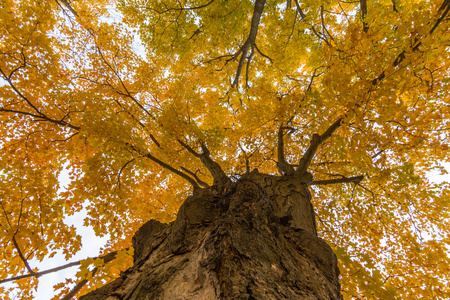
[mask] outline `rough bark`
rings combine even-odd
[[[180,209],[176,220],[168,225],[151,220],[142,226],[132,239],[135,250],[134,266],[125,272],[120,278],[81,298],[82,300],[107,299],[111,300],[152,299],[294,299],[341,299],[336,257],[330,247],[321,239],[317,237],[314,214],[307,187],[312,179],[309,173],[302,175],[276,176],[266,175],[253,171],[235,182],[231,182],[225,190],[219,191],[213,188],[203,189],[188,197]]]

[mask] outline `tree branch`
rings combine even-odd
[[[118,187],[120,191],[120,187],[121,183],[120,180],[122,172],[126,167],[126,166],[131,163],[136,159],[134,158],[130,160],[124,164],[120,170],[119,169],[117,181],[118,181]]]
[[[26,102],[31,109],[35,111],[35,113],[31,113],[14,110],[6,109],[3,107],[0,108],[0,112],[7,112],[31,116],[37,119],[40,119],[44,121],[52,122],[52,123],[68,127],[76,130],[80,130],[80,127],[75,126],[70,124],[63,119],[61,120],[56,120],[49,117],[40,111],[26,96],[19,91],[12,81],[11,78],[12,73],[8,77],[0,67],[0,72],[4,80],[8,82],[9,85],[18,96]]]
[[[284,152],[283,130],[284,129],[282,125],[283,124],[281,124],[278,131],[278,141],[277,146],[278,158],[277,167],[280,173],[283,174],[293,174],[295,170],[294,171],[294,167],[286,162]]]
[[[27,259],[24,256],[15,238],[15,236],[13,236],[12,239],[14,246],[16,249],[20,258],[23,262],[29,273],[29,275],[34,276],[37,278],[38,276],[36,272],[34,272],[28,263]]]
[[[64,296],[61,300],[68,300],[74,297],[83,287],[85,285],[90,281],[86,279],[84,279],[77,283],[76,285],[69,293]],[[105,264],[115,259],[116,255],[117,255],[117,251],[109,253],[108,254],[100,258],[104,259],[103,260]],[[91,272],[92,274],[92,278],[97,272],[99,267],[95,267]],[[128,249],[130,248],[125,248]]]
[[[317,151],[319,146],[326,140],[331,137],[335,130],[341,126],[342,119],[340,118],[330,126],[322,135],[314,134],[313,135],[310,146],[300,160],[298,167],[296,171],[297,173],[302,174],[306,172],[308,168],[311,163],[312,159]]]
[[[193,186],[194,190],[200,188],[196,181],[192,178],[186,174],[179,170],[162,161],[151,154],[147,152],[143,153],[143,152],[138,150],[137,148],[132,145],[128,143],[125,144],[132,150],[138,153],[143,157],[144,157],[148,158],[162,167],[167,170],[181,177],[187,181]]]
[[[193,172],[183,167],[180,167],[182,170],[190,175],[196,180],[199,185],[205,188],[211,187],[209,185],[200,179],[199,178],[196,174],[196,173]]]
[[[192,149],[189,145],[183,142],[182,140],[178,139],[177,140],[180,144],[181,145],[190,153],[196,157],[199,158],[201,157],[201,154]]]
[[[231,85],[232,87],[236,87],[238,85],[240,74],[241,74],[245,59],[247,59],[247,55],[249,48],[254,46],[262,13],[266,2],[265,0],[256,0],[252,18],[250,30],[248,38],[244,44],[241,48],[242,53],[238,64],[238,68],[234,79]]]
[[[430,30],[429,33],[431,36],[438,26],[445,18],[449,13],[450,11],[450,0],[444,0],[444,1],[438,10],[438,12],[440,15],[436,22]],[[392,64],[394,67],[398,67],[402,61],[406,58],[406,52],[404,49],[396,58]],[[386,75],[384,70],[383,72],[374,79],[372,81],[372,85],[375,86],[384,79]],[[417,51],[422,44],[422,42],[418,40],[417,36],[414,40],[413,45],[411,48],[412,52],[413,52]]]
[[[66,7],[75,17],[79,17],[78,13],[76,12],[66,0],[55,0],[57,3],[62,2]]]
[[[436,22],[430,31],[430,33],[431,35],[438,26],[444,19],[446,17],[450,10],[450,0],[444,0],[438,11],[441,12],[442,12],[442,14]]]
[[[68,300],[73,298],[89,281],[90,280],[84,279],[77,283],[73,289],[69,291],[69,293],[64,296],[61,300]],[[95,275],[98,270],[98,268],[96,267],[90,272],[92,273],[92,277]]]
[[[301,8],[299,3],[298,0],[294,0],[297,8],[298,13],[299,12],[301,18],[301,22],[305,17],[305,15],[302,9]]]
[[[353,183],[358,184],[363,180],[364,176],[360,175],[362,176],[346,177],[337,179],[321,180],[313,181],[308,184],[310,185],[324,185],[342,183]]]
[[[5,112],[19,114],[29,116],[39,120],[44,121],[50,122],[58,125],[71,128],[76,130],[80,130],[81,128],[77,126],[75,126],[65,121],[52,119],[41,113],[38,115],[31,113],[20,111],[10,109],[6,109],[2,107],[1,109],[0,107],[0,112]]]
[[[391,0],[393,6],[393,10],[394,12],[398,12],[396,5],[395,0]]]
[[[363,30],[366,34],[367,33],[369,28],[367,22],[366,23],[365,18],[368,12],[367,9],[367,1],[365,0],[360,0],[361,16],[361,18],[363,22]]]
[[[81,260],[74,262],[70,263],[57,267],[46,270],[39,272],[34,272],[31,274],[22,275],[11,278],[0,280],[0,284],[1,284],[13,281],[30,277],[38,277],[55,272],[71,267],[80,265],[82,260]],[[105,255],[96,257],[93,259],[99,259],[97,258],[103,259],[105,263],[112,261],[115,257],[118,251],[114,251]],[[127,251],[128,248],[123,249]]]
[[[178,170],[166,163],[160,160],[149,153],[144,153],[143,156],[148,158],[156,163],[162,167],[172,172],[186,180],[193,186],[194,190],[200,188],[196,181],[192,178],[181,171]]]
[[[182,141],[178,139],[177,141],[189,152],[193,155],[201,160],[201,161],[209,171],[212,176],[214,181],[213,185],[221,185],[226,183],[230,181],[230,180],[218,163],[213,160],[210,156],[210,152],[205,143],[201,142],[202,153],[199,153],[194,150],[188,145]]]

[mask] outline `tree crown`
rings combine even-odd
[[[344,297],[395,299],[413,297],[436,298],[449,296],[448,219],[448,184],[431,182],[426,175],[431,171],[446,172],[440,163],[448,160],[449,110],[449,1],[358,1],[172,0],[150,1],[127,0],[111,1],[4,1],[0,3],[0,129],[0,180],[1,279],[40,272],[29,265],[29,259],[46,260],[61,249],[68,259],[82,247],[75,228],[66,226],[64,218],[86,207],[89,216],[83,221],[99,234],[112,236],[103,252],[107,253],[129,248],[133,233],[150,218],[171,222],[184,198],[198,189],[218,186],[256,168],[267,174],[311,173],[314,179],[310,182],[320,235],[330,243],[339,259]],[[93,262],[101,271],[81,292],[118,275],[130,263],[128,250],[123,250],[108,264],[105,259],[83,260],[79,280],[91,276],[87,266]],[[30,298],[37,281],[33,276],[16,281],[24,299]],[[57,178],[64,169],[70,173],[70,185],[61,190]],[[70,290],[61,283],[60,296]]]

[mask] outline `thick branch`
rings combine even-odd
[[[277,167],[281,174],[291,174],[295,172],[294,167],[287,163],[285,159],[284,150],[283,131],[283,127],[282,124],[279,128],[278,133],[278,143],[277,147],[278,153],[278,158]]]
[[[184,172],[190,175],[196,180],[199,185],[205,188],[211,187],[210,186],[199,178],[196,174],[196,173],[193,172],[183,167],[180,167]]]
[[[201,154],[192,149],[190,146],[179,139],[176,140],[181,144],[179,145],[181,145],[189,152],[196,157],[199,158],[201,157]]]
[[[366,16],[368,12],[367,11],[367,4],[366,0],[360,0],[361,16],[363,23],[363,30],[366,34],[367,33],[369,28],[367,22],[365,20]]]
[[[58,2],[62,2],[66,7],[75,17],[79,17],[78,13],[76,12],[68,2],[69,1],[63,0],[56,0],[57,4]]]
[[[152,134],[150,133],[149,135],[152,140],[157,146],[159,148],[161,148],[161,145],[160,144]],[[142,124],[141,126],[143,126]],[[144,127],[145,129],[145,126]]]
[[[170,171],[186,180],[187,181],[193,186],[194,190],[200,188],[196,181],[192,178],[186,174],[179,170],[160,160],[154,156],[147,152],[148,153],[143,153],[136,148],[132,145],[128,143],[125,144],[132,150],[138,153],[143,157],[149,158],[151,160],[159,165],[165,169]]]
[[[242,53],[238,64],[238,68],[233,82],[231,87],[235,87],[238,85],[239,79],[244,63],[247,58],[247,55],[249,48],[254,46],[258,30],[259,25],[264,8],[266,1],[264,0],[256,0],[251,23],[251,26],[248,38],[240,50]]]
[[[230,180],[218,163],[213,160],[210,156],[210,152],[205,143],[203,142],[201,143],[202,153],[199,153],[194,150],[188,145],[182,141],[178,139],[177,141],[189,152],[193,155],[201,160],[201,161],[209,171],[213,177],[214,181],[213,185],[219,185],[228,182]]]
[[[192,185],[194,189],[196,189],[200,188],[196,181],[192,178],[181,171],[178,170],[166,163],[160,160],[149,153],[144,153],[143,156],[148,158],[156,163],[162,167],[172,172],[186,180]]]
[[[75,287],[70,290],[69,293],[64,296],[61,300],[67,300],[71,299],[76,296],[76,294],[90,281],[86,279],[83,279],[75,285]],[[91,271],[92,277],[96,274],[96,273],[98,270],[98,268],[96,267]]]
[[[202,162],[210,172],[214,179],[214,185],[223,184],[229,182],[230,180],[218,163],[213,160],[210,156],[210,152],[209,150],[204,142],[203,143],[202,141],[201,146],[203,152],[200,158]]]
[[[297,173],[302,174],[307,171],[308,168],[314,156],[317,151],[319,146],[326,140],[331,137],[335,130],[341,126],[341,120],[343,119],[339,119],[331,125],[322,135],[314,134],[312,138],[310,146],[307,150],[304,155],[300,160],[298,167],[296,171]]]
[[[330,184],[347,183],[353,183],[358,184],[363,180],[364,176],[360,175],[362,176],[346,177],[337,179],[323,180],[312,181],[309,185],[326,185]]]

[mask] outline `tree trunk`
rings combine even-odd
[[[331,299],[341,299],[337,260],[331,248],[321,239],[317,237],[314,214],[307,185],[312,179],[309,173],[301,178],[295,175],[287,176],[270,176],[253,171],[220,190],[213,188],[198,190],[183,203],[175,221],[169,224],[164,224],[151,220],[142,226],[133,237],[134,255],[134,266],[125,272],[121,277],[99,289],[79,298],[83,300],[104,299],[166,299],[170,300],[185,299]]]

